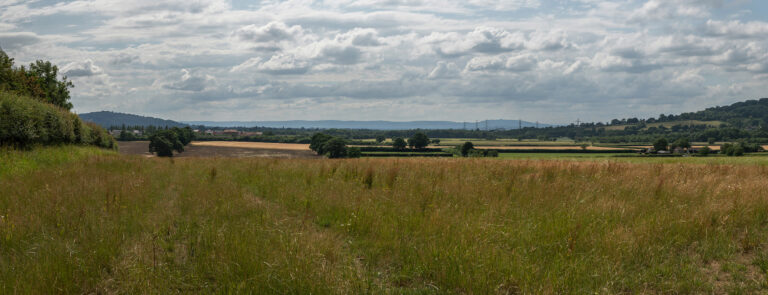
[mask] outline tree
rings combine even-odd
[[[327,141],[323,145],[323,151],[325,151],[325,155],[329,158],[342,158],[347,156],[347,151],[346,142],[343,138],[334,137]]]
[[[461,155],[465,157],[469,155],[472,150],[474,150],[474,146],[472,142],[465,142],[460,148]]]
[[[376,139],[376,142],[380,144],[386,140],[386,137],[383,135],[377,135],[375,141]]]
[[[50,62],[48,61],[37,60],[34,64],[30,64],[29,71],[31,73],[36,77],[45,94],[44,100],[52,104],[59,106],[68,110],[72,109],[72,105],[69,101],[70,97],[69,89],[75,86],[69,81],[65,75],[60,82],[57,78],[58,74],[58,67]]]
[[[312,136],[310,143],[310,149],[314,151],[319,155],[324,155],[325,153],[324,147],[325,143],[331,139],[332,137],[329,135],[322,133],[317,133]]]
[[[155,153],[161,157],[172,157],[174,150],[180,153],[184,151],[184,146],[179,139],[179,135],[173,130],[162,130],[153,134],[150,138],[149,151]]]
[[[711,149],[709,147],[705,146],[698,150],[698,155],[701,156],[708,156],[711,151]]]
[[[668,146],[668,142],[665,138],[661,137],[663,138],[659,138],[653,143],[653,147],[655,151],[658,151],[667,150]]]
[[[430,141],[427,135],[422,132],[417,132],[408,139],[408,144],[411,148],[420,149],[424,148],[428,145]]]
[[[347,152],[347,157],[350,158],[360,158],[362,155],[362,153],[359,147],[348,147]]]
[[[400,137],[393,139],[393,148],[397,150],[400,150],[405,149],[406,145],[407,147],[406,141],[402,138],[398,138]]]

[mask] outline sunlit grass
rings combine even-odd
[[[414,159],[157,159],[103,154],[71,159],[22,173],[12,172],[0,180],[0,293],[269,293],[273,294],[446,293],[753,293],[765,291],[768,250],[768,168],[758,165],[730,165],[688,163],[627,163],[612,159],[582,160]],[[732,164],[747,158],[710,158]]]

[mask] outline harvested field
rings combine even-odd
[[[299,149],[300,144],[261,143],[255,142],[192,142],[186,147],[183,153],[174,154],[174,157],[215,157],[238,158],[264,157],[273,158],[313,158],[318,157],[316,154],[308,149]],[[145,141],[135,141],[133,142],[119,142],[119,150],[121,154],[136,155],[143,155],[149,157],[155,156],[147,151],[149,142]]]
[[[583,149],[579,146],[475,146],[476,149],[486,149],[509,150],[579,150]],[[616,151],[621,150],[627,150],[624,148],[604,147],[592,146],[588,146],[586,150]]]
[[[276,143],[260,142],[247,142],[225,141],[199,141],[190,143],[190,146],[202,146],[225,147],[247,148],[258,149],[290,150],[302,151],[309,151],[309,144]]]

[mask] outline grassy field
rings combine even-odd
[[[0,167],[16,166],[21,156],[28,163],[25,169],[8,169],[0,177],[0,293],[254,293],[258,294],[463,293],[477,294],[498,293],[765,293],[768,263],[768,167],[754,164],[757,157],[733,158],[673,158],[691,163],[628,163],[605,159],[586,161],[556,160],[438,159],[248,159],[194,158],[164,159],[103,153],[92,149],[65,147],[23,153],[5,150],[0,153]],[[721,161],[698,164],[699,159]]]

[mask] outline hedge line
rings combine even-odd
[[[115,139],[102,128],[94,123],[84,122],[76,115],[62,108],[27,97],[0,90],[0,146],[11,146],[23,148],[35,145],[76,144],[93,145],[105,148],[116,149]]]
[[[359,147],[362,152],[409,152],[413,153],[436,152],[443,152],[443,149],[439,148],[433,148],[411,149],[399,150],[392,148],[394,147]]]
[[[495,149],[500,153],[584,153],[589,154],[612,153],[637,153],[641,150],[590,150],[568,149]]]
[[[407,152],[393,152],[391,153],[362,153],[361,156],[364,157],[453,157],[453,154],[447,153],[429,153]]]

